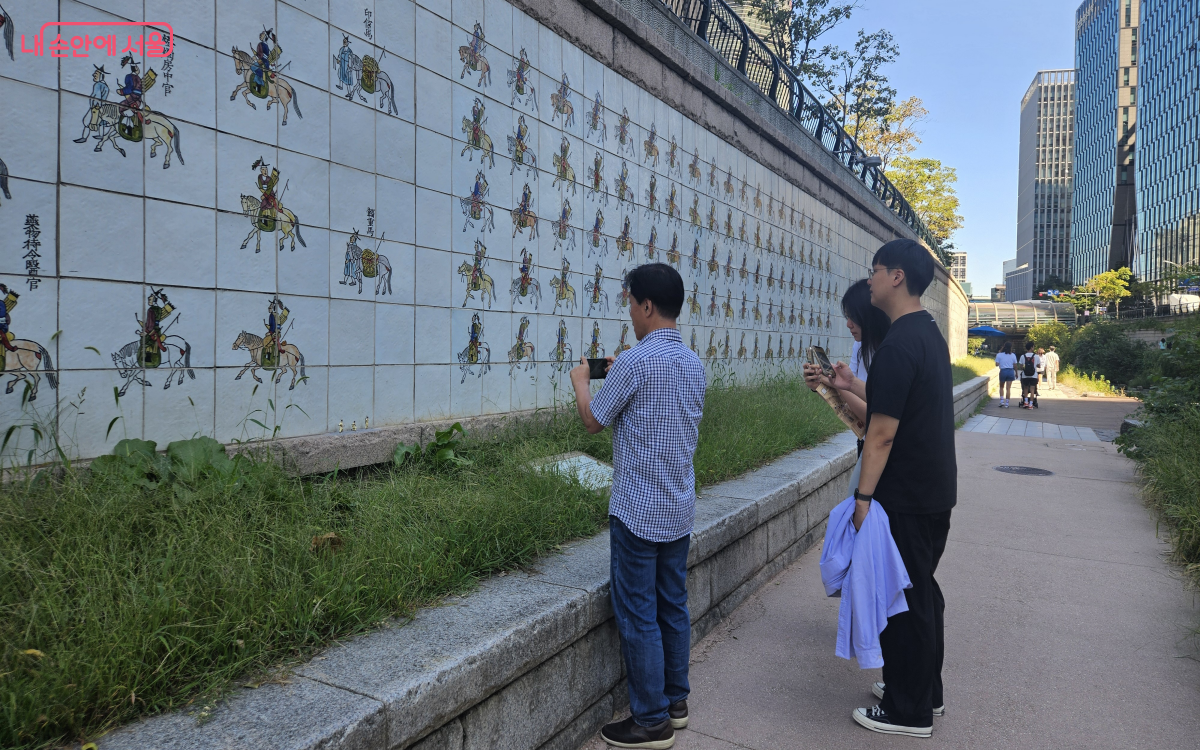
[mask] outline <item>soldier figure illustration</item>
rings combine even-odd
[[[254,49],[254,62],[252,66],[253,75],[256,86],[260,89],[265,88],[269,79],[274,77],[273,66],[278,60],[282,52],[272,28],[263,30],[259,36],[259,41]],[[344,44],[348,44],[348,39],[344,39]],[[348,51],[348,46],[342,48]]]
[[[16,306],[19,296],[16,292],[10,291],[6,285],[0,282],[0,346],[11,352],[17,351],[13,343],[14,336],[9,330],[11,323],[11,310]],[[2,372],[5,357],[0,356],[0,372]]]
[[[264,322],[268,334],[264,337],[261,367],[265,369],[274,368],[279,358],[279,354],[287,344],[282,338],[281,328],[286,321],[290,312],[276,294],[269,303],[268,310],[268,317]]]
[[[144,320],[139,320],[139,330],[140,344],[138,362],[140,366],[147,368],[157,368],[161,363],[162,353],[167,351],[165,340],[161,324],[174,310],[163,290],[153,290],[147,300],[147,308]]]
[[[335,59],[337,64],[337,72],[339,81],[336,85],[337,90],[346,90],[348,100],[350,97],[354,82],[352,66],[352,59],[354,55],[350,47],[350,40],[347,34],[343,36],[342,46]]]

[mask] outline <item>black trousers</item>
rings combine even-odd
[[[906,726],[927,727],[932,725],[932,708],[944,704],[941,674],[944,654],[944,597],[933,575],[947,543],[951,511],[932,514],[888,513],[891,531],[913,587],[905,592],[909,611],[889,618],[887,626],[880,636],[884,665],[885,696],[881,705],[893,721]]]

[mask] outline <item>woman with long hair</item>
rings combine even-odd
[[[846,320],[846,325],[854,339],[851,355],[850,368],[855,377],[866,382],[872,357],[881,345],[892,323],[885,313],[871,304],[871,291],[865,278],[851,285],[844,294],[842,301],[842,310]],[[865,422],[867,414],[866,402],[849,391],[839,389],[839,395],[855,415]],[[814,366],[805,364],[804,369],[806,383],[813,390],[822,382],[819,369]],[[862,439],[858,442],[860,458],[852,473],[850,484],[851,490],[857,486],[861,464]],[[827,380],[823,383],[832,386]]]
[[[1012,384],[1016,378],[1015,369],[1017,358],[1012,351],[1012,342],[1006,342],[1001,352],[996,355],[995,362],[1000,369],[999,373],[1000,391],[1001,398],[999,406],[1003,408],[1009,407]]]

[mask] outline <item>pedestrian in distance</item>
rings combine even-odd
[[[1051,390],[1056,390],[1057,376],[1060,363],[1060,358],[1056,351],[1056,346],[1051,345],[1048,352],[1045,355],[1045,369],[1047,382]]]
[[[1034,350],[1033,343],[1026,343],[1025,352],[1018,361],[1017,367],[1020,372],[1020,376],[1022,392],[1022,401],[1020,406],[1027,409],[1038,408],[1037,393],[1038,372],[1041,365],[1041,359]]]
[[[1000,408],[1008,408],[1011,395],[1012,384],[1016,378],[1015,369],[1017,357],[1013,354],[1011,342],[1005,342],[1001,352],[993,359],[999,368],[1000,398]]]
[[[1043,348],[1037,348],[1037,354],[1041,361],[1038,371],[1038,385],[1046,381],[1046,350]]]
[[[931,737],[933,715],[943,715],[944,596],[933,576],[946,545],[957,489],[952,378],[949,351],[932,315],[922,307],[920,297],[934,278],[934,261],[929,251],[915,241],[904,239],[887,242],[875,253],[868,281],[872,301],[891,321],[890,331],[873,355],[866,384],[854,376],[845,362],[836,364],[832,386],[855,394],[867,403],[867,428],[852,523],[860,530],[874,500],[882,507],[912,586],[904,592],[909,611],[890,616],[880,638],[884,681],[871,685],[880,704],[852,711],[853,721],[877,733]]]
[[[865,278],[851,285],[844,294],[842,301],[842,310],[854,341],[852,348],[849,366],[854,376],[865,383],[874,352],[880,347],[892,323],[883,311],[871,305],[870,288]],[[866,422],[866,402],[849,391],[840,391],[839,394],[855,416]],[[820,370],[817,366],[805,363],[803,367],[805,381],[810,389],[815,390],[821,382]],[[860,472],[863,440],[858,439],[858,460],[850,477],[849,492],[857,487]]]
[[[600,733],[607,744],[625,748],[672,748],[676,730],[688,726],[688,675],[691,635],[686,586],[688,553],[695,512],[695,479],[693,463],[706,388],[705,370],[698,356],[684,343],[675,323],[686,298],[682,278],[672,266],[656,262],[632,269],[624,278],[631,297],[630,318],[638,344],[608,361],[605,380],[593,399],[590,389],[590,369],[586,357],[570,372],[578,412],[589,434],[613,427],[613,481],[609,509],[611,598],[624,656],[631,717],[605,725]]]
[[[1165,336],[1164,338],[1160,338],[1160,340],[1158,343],[1158,347],[1160,351],[1165,351],[1167,347]]]

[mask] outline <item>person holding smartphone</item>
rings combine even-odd
[[[699,357],[684,343],[675,323],[685,301],[684,281],[675,269],[661,262],[639,266],[625,276],[631,299],[630,316],[638,344],[609,361],[604,383],[593,399],[590,391],[591,369],[585,357],[570,373],[579,415],[590,434],[613,427],[613,482],[609,507],[611,597],[625,661],[631,717],[605,725],[600,732],[606,743],[625,748],[664,748],[674,743],[674,730],[687,727],[691,630],[687,601],[687,559],[695,512],[695,478],[693,464],[706,389],[705,371]]]
[[[891,324],[886,314],[871,304],[870,288],[865,278],[851,285],[843,295],[842,310],[854,341],[852,348],[849,367],[854,376],[865,383],[873,355],[882,344]],[[865,401],[849,390],[838,391],[843,401],[860,420],[866,421],[867,407]],[[803,368],[805,383],[814,391],[821,383],[821,368],[806,363]],[[857,487],[861,468],[861,455],[864,441],[860,438],[858,442],[859,458],[851,474],[850,491]]]
[[[946,546],[957,489],[952,378],[948,346],[932,315],[921,305],[921,297],[934,278],[934,258],[926,248],[911,239],[889,241],[876,252],[868,279],[872,304],[887,314],[892,326],[872,358],[867,383],[854,376],[845,363],[837,363],[831,385],[865,400],[867,421],[853,522],[860,529],[875,499],[887,514],[890,530],[912,585],[904,594],[909,611],[890,616],[880,637],[884,681],[871,685],[880,704],[852,711],[854,721],[873,732],[924,737],[932,735],[932,718],[943,714],[944,597],[933,576]]]

